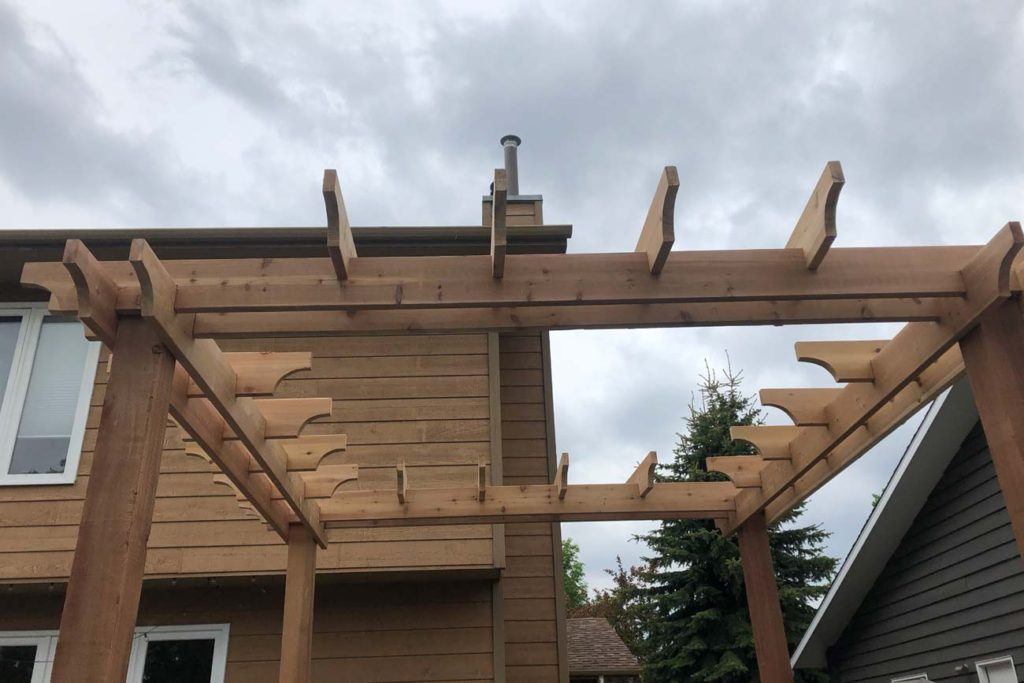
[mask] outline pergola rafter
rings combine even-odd
[[[1024,241],[1019,223],[1009,223],[984,246],[835,248],[837,199],[846,179],[838,162],[827,163],[784,249],[672,251],[677,238],[673,209],[680,182],[675,167],[664,168],[633,253],[600,254],[514,254],[508,248],[507,219],[508,185],[503,169],[494,173],[490,253],[464,256],[370,257],[357,255],[336,172],[325,171],[323,191],[328,220],[323,258],[160,260],[144,240],[133,240],[128,262],[100,262],[77,240],[68,240],[62,263],[26,263],[21,282],[50,290],[50,311],[80,317],[90,336],[112,347],[141,343],[140,318],[156,336],[158,352],[174,358],[169,390],[163,387],[161,363],[152,363],[146,376],[154,391],[166,391],[170,413],[186,433],[186,451],[217,464],[216,479],[290,544],[281,680],[304,680],[308,667],[316,546],[327,547],[327,528],[587,520],[707,518],[726,533],[738,532],[746,580],[767,596],[774,585],[765,529],[879,441],[966,372],[958,344],[969,337],[971,383],[1000,391],[1000,382],[1015,382],[1016,371],[994,372],[1010,361],[1020,322],[1021,279],[1011,266]],[[338,489],[359,476],[355,465],[320,465],[325,455],[346,448],[345,435],[301,436],[308,420],[331,412],[330,398],[273,398],[278,382],[311,364],[309,353],[224,353],[216,338],[542,329],[751,325],[907,321],[893,340],[798,342],[797,359],[823,366],[843,388],[764,389],[761,402],[787,412],[794,425],[735,427],[732,437],[750,443],[757,454],[707,458],[708,468],[730,478],[721,482],[656,482],[657,455],[650,453],[623,484],[568,484],[568,454],[560,460],[551,485],[491,485],[486,462],[477,464],[462,486],[418,488],[413,467],[397,464],[394,489]],[[777,604],[751,608],[763,680],[791,681]],[[162,406],[158,399],[138,408],[116,407],[133,419],[152,421]],[[995,459],[1022,449],[1013,430],[1003,428]],[[1024,470],[1004,464],[996,469],[1011,486],[1024,485]],[[982,411],[983,421],[1008,413],[997,396]],[[153,457],[140,443],[133,454],[149,463]],[[1024,523],[1015,512],[1015,529],[1024,547]],[[1011,402],[1024,394],[1016,385],[1005,392]],[[139,348],[125,354],[141,365]],[[100,431],[110,429],[106,405]]]

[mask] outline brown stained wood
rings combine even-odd
[[[490,252],[492,275],[494,279],[500,279],[504,276],[507,245],[507,172],[503,169],[495,169],[494,176],[492,199],[491,234]]]
[[[569,457],[568,453],[562,453],[557,466],[555,475],[554,484],[557,489],[559,499],[564,499],[568,489],[568,481]]]
[[[828,161],[787,243],[786,248],[802,249],[809,270],[817,270],[837,235],[836,224],[836,209],[839,196],[845,181],[842,167],[838,161]]]
[[[316,579],[317,541],[302,524],[295,524],[290,527],[288,535],[288,554],[281,642],[281,656],[278,682],[283,683],[307,683],[311,682],[314,603]]]
[[[764,514],[758,513],[746,521],[738,530],[738,539],[744,583],[758,666],[758,679],[763,683],[793,683],[793,673],[790,665],[787,641],[769,543],[768,533]]]
[[[488,386],[487,409],[489,442],[488,451],[490,462],[490,484],[501,485],[504,481],[504,459],[502,426],[503,422],[503,408],[501,402],[502,369],[501,364],[501,341],[498,332],[487,332],[487,368]],[[505,549],[505,525],[491,525],[493,567],[503,570],[507,561]],[[496,658],[503,653],[503,645],[500,652],[495,651]],[[505,673],[502,665],[501,674]]]
[[[713,471],[725,474],[739,488],[756,488],[761,486],[760,472],[768,465],[768,461],[759,456],[730,455],[732,456],[713,456],[706,458],[706,465],[709,472]]]
[[[1019,550],[1024,556],[1024,416],[1024,318],[1016,301],[1007,301],[987,312],[981,319],[979,325],[962,340],[960,346],[993,463]]]
[[[273,483],[300,522],[306,526],[322,546],[327,546],[322,526],[317,519],[317,509],[302,497],[300,482],[293,480],[286,470],[286,456],[279,443],[265,437],[265,420],[256,407],[255,399],[235,397],[235,375],[216,343],[211,340],[197,340],[182,326],[180,318],[173,310],[177,286],[145,241],[136,239],[132,242],[129,260],[138,278],[142,294],[141,309],[143,317],[154,326],[163,342],[190,376],[200,387],[223,420],[239,437],[239,442],[259,463],[268,479]]]
[[[733,499],[738,490],[729,482],[697,483],[660,483],[650,489],[645,498],[640,495],[639,481],[623,484],[591,484],[569,485],[566,497],[559,500],[556,487],[549,484],[491,486],[488,490],[487,501],[479,502],[477,487],[417,488],[414,495],[407,489],[404,502],[395,499],[395,490],[372,490],[340,492],[330,499],[320,503],[321,521],[336,527],[381,526],[435,524],[500,523],[549,521],[596,521],[614,519],[723,518],[734,510]]]
[[[196,336],[222,338],[314,336],[343,339],[348,335],[373,334],[432,334],[442,332],[463,332],[484,329],[516,330],[540,328],[549,330],[764,325],[876,322],[935,321],[940,317],[937,301],[932,299],[858,299],[826,301],[771,301],[674,304],[557,306],[534,306],[401,311],[369,310],[353,313],[326,311],[197,314],[193,330]]]
[[[117,299],[117,288],[103,270],[101,265],[80,240],[74,239],[66,241],[62,262],[73,282],[77,300],[78,316],[90,334],[111,348],[115,340],[118,322],[115,308]]]
[[[942,321],[937,323],[909,323],[879,353],[872,362],[874,382],[848,384],[830,405],[831,423],[826,427],[802,428],[790,445],[791,461],[773,463],[762,472],[762,491],[741,490],[736,498],[736,513],[722,529],[731,530],[784,494],[795,482],[832,453],[842,441],[854,433],[972,329],[987,311],[1003,302],[1011,294],[1011,267],[1024,242],[1020,224],[1013,222],[1006,225],[971,261],[963,270],[962,276],[969,291],[964,300],[946,303]]]
[[[104,683],[125,679],[146,561],[146,544],[151,525],[174,366],[174,359],[147,323],[139,319],[120,321],[113,346],[120,362],[113,368],[102,419],[97,451],[103,455],[93,464],[87,496],[84,504],[62,616],[52,679],[58,683]]]
[[[827,370],[837,382],[843,383],[854,382],[871,382],[875,378],[872,362],[885,346],[889,340],[845,340],[833,341],[795,342],[795,350],[798,361],[816,364]]]
[[[729,432],[733,440],[744,442],[754,446],[760,456],[766,460],[788,460],[791,454],[789,445],[800,433],[801,428],[792,426],[756,425],[732,426]]]
[[[480,462],[477,467],[477,476],[478,500],[482,502],[486,500],[486,493],[488,485],[488,477],[487,464],[484,462]]]
[[[680,303],[726,303],[768,301],[807,301],[931,297],[960,298],[966,289],[960,271],[978,252],[978,247],[835,248],[817,271],[808,271],[803,255],[794,249],[677,251],[670,254],[661,276],[652,279],[645,254],[526,254],[515,256],[515,268],[496,283],[489,255],[421,257],[361,257],[351,261],[349,278],[341,288],[327,259],[286,259],[289,276],[265,276],[269,267],[263,260],[211,260],[179,277],[180,265],[167,271],[178,286],[175,304],[178,313],[398,309],[439,310],[449,308]],[[55,264],[30,263],[24,268],[22,282],[50,289],[56,309],[74,308],[74,291],[66,270],[51,268]],[[107,268],[118,287],[118,311],[124,314],[139,310],[139,283],[115,263]],[[286,267],[277,264],[274,273]]]
[[[637,488],[637,493],[640,498],[646,498],[655,485],[655,475],[658,462],[656,452],[651,451],[636,468],[627,481],[628,484],[634,484]]]
[[[675,240],[674,227],[674,208],[679,185],[678,173],[675,166],[666,166],[663,171],[643,225],[635,251],[646,254],[651,275],[659,275],[663,269]]]
[[[335,169],[325,169],[323,180],[323,194],[327,216],[326,243],[335,278],[339,281],[344,281],[348,279],[351,259],[357,256],[338,176]]]
[[[828,404],[837,397],[842,390],[837,388],[820,389],[816,388],[795,388],[791,389],[761,389],[759,394],[762,405],[776,407],[786,413],[797,426],[819,426],[828,424],[827,409]]]

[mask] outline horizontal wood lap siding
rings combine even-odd
[[[333,398],[333,415],[312,421],[303,434],[347,432],[349,450],[328,456],[323,463],[358,463],[360,480],[343,484],[340,490],[395,487],[394,465],[405,461],[413,487],[445,486],[475,483],[477,462],[489,460],[489,399],[486,334],[242,340],[222,342],[226,350],[312,351],[313,369],[295,374],[281,384],[278,397],[329,396]],[[167,429],[146,571],[151,576],[282,572],[285,566],[286,548],[261,522],[244,514],[226,487],[212,483],[215,466],[185,454],[177,428]],[[0,581],[66,579],[69,572],[108,374],[104,355],[97,376],[78,478],[72,486],[0,487]],[[384,529],[329,529],[330,547],[319,553],[318,566],[325,571],[387,571],[401,569],[483,568],[493,566],[490,525]]]
[[[1024,676],[1024,563],[1020,557],[980,424],[966,439],[836,645],[829,652],[830,666],[840,681],[877,681],[926,671],[930,680],[976,681],[974,662],[995,656],[1012,655],[1020,678]]]
[[[506,524],[506,567],[502,577],[506,639],[506,680],[510,683],[559,682],[559,642],[557,624],[556,582],[562,579],[554,574],[555,540],[550,523]],[[506,484],[542,484],[551,482],[549,471],[544,358],[541,333],[536,332],[500,336],[500,354],[502,441],[504,480]]]
[[[481,682],[493,680],[489,581],[348,584],[324,582],[322,577],[315,594],[312,683],[349,682]],[[280,650],[283,589],[280,583],[267,586],[248,586],[152,588],[143,591],[138,626],[229,623],[230,627],[226,681],[230,683],[277,683]],[[0,630],[57,629],[62,596],[55,594],[7,595],[0,616]]]

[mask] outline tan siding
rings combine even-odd
[[[492,681],[492,651],[490,582],[480,581],[359,584],[335,583],[320,580],[316,594],[313,649],[313,683],[344,680],[353,682]],[[147,588],[143,593],[138,626],[229,623],[230,629],[226,680],[230,683],[276,683],[279,662],[283,592],[280,580],[266,585],[213,587]],[[0,615],[0,630],[57,629],[62,600],[60,593],[34,593],[29,595],[15,594],[5,597],[5,608]]]
[[[508,683],[559,681],[559,641],[557,623],[556,591],[561,577],[554,575],[554,551],[552,525],[546,523],[506,524],[506,567],[502,576],[506,641],[506,679]],[[540,333],[501,336],[501,359],[502,442],[504,481],[509,484],[550,483],[548,416],[545,394],[544,357]]]
[[[324,464],[356,463],[360,466],[360,480],[343,484],[340,490],[394,487],[394,465],[404,460],[416,486],[443,486],[474,481],[476,463],[489,458],[490,439],[487,334],[245,340],[223,341],[225,350],[313,351],[312,369],[294,374],[282,383],[277,396],[331,396],[334,414],[312,421],[303,434],[347,432],[350,446],[346,452],[329,455]],[[146,570],[150,576],[283,572],[286,547],[262,523],[240,510],[228,489],[212,482],[215,466],[185,454],[177,428],[168,428]],[[77,482],[69,486],[0,487],[0,580],[64,580],[69,572],[108,375],[105,355],[98,370]],[[318,566],[327,571],[383,571],[407,569],[483,568],[493,566],[492,533],[490,526],[443,526],[412,529],[330,530],[331,547],[319,553]]]

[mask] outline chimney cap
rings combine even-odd
[[[513,146],[518,147],[522,141],[520,137],[516,135],[512,134],[507,134],[501,138],[500,143],[503,147],[510,143]]]

